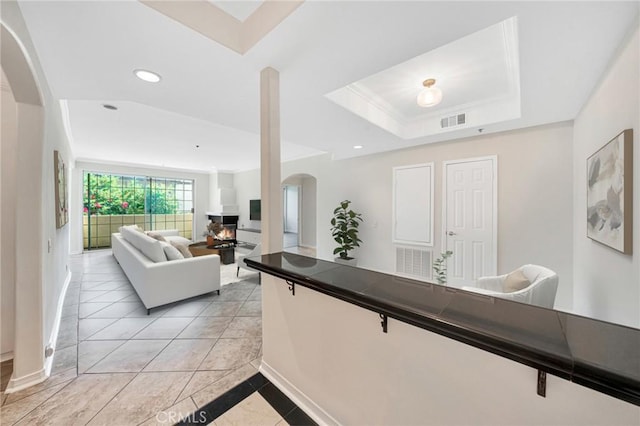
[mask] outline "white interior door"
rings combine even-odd
[[[457,287],[472,284],[478,277],[497,274],[497,157],[473,159],[444,163],[444,196],[443,205],[445,210],[443,216],[444,250],[450,250],[454,253],[448,262],[448,284]]]

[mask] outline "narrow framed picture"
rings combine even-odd
[[[55,198],[56,220],[56,228],[62,228],[68,221],[68,210],[66,192],[67,188],[66,183],[66,169],[63,158],[59,151],[55,150],[54,153],[54,166]]]
[[[587,159],[587,236],[593,240],[608,246],[625,254],[632,254],[632,218],[633,190],[632,186],[633,178],[633,129],[627,129],[620,133]]]

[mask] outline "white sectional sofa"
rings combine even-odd
[[[215,291],[220,292],[220,259],[218,255],[211,255],[180,259],[168,261],[161,242],[129,227],[123,227],[120,233],[112,233],[111,240],[113,254],[132,284],[141,300],[148,311],[152,308]],[[179,236],[177,230],[155,231],[168,239]]]

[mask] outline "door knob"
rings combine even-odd
[[[448,233],[446,233],[450,236],[452,236],[456,235],[456,233],[452,231],[448,231]]]

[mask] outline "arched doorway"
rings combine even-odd
[[[316,256],[317,235],[316,217],[317,203],[317,180],[314,176],[307,174],[293,174],[282,181],[283,201],[283,247],[284,251]]]
[[[1,149],[3,166],[10,163],[8,168],[2,167],[1,188],[0,195],[2,199],[3,213],[0,217],[0,239],[2,243],[2,259],[11,265],[9,276],[2,273],[2,289],[13,289],[13,340],[12,344],[13,372],[7,388],[7,393],[16,391],[40,382],[46,378],[44,352],[43,263],[43,250],[34,249],[33,241],[43,241],[43,204],[42,197],[44,114],[42,97],[27,55],[18,39],[3,22],[1,28],[1,67],[15,102],[12,107],[15,120],[13,130],[15,137],[7,139],[3,137]],[[18,181],[21,190],[32,195],[28,197],[19,197],[7,189],[11,185],[16,185]],[[3,121],[3,136],[6,129]]]

